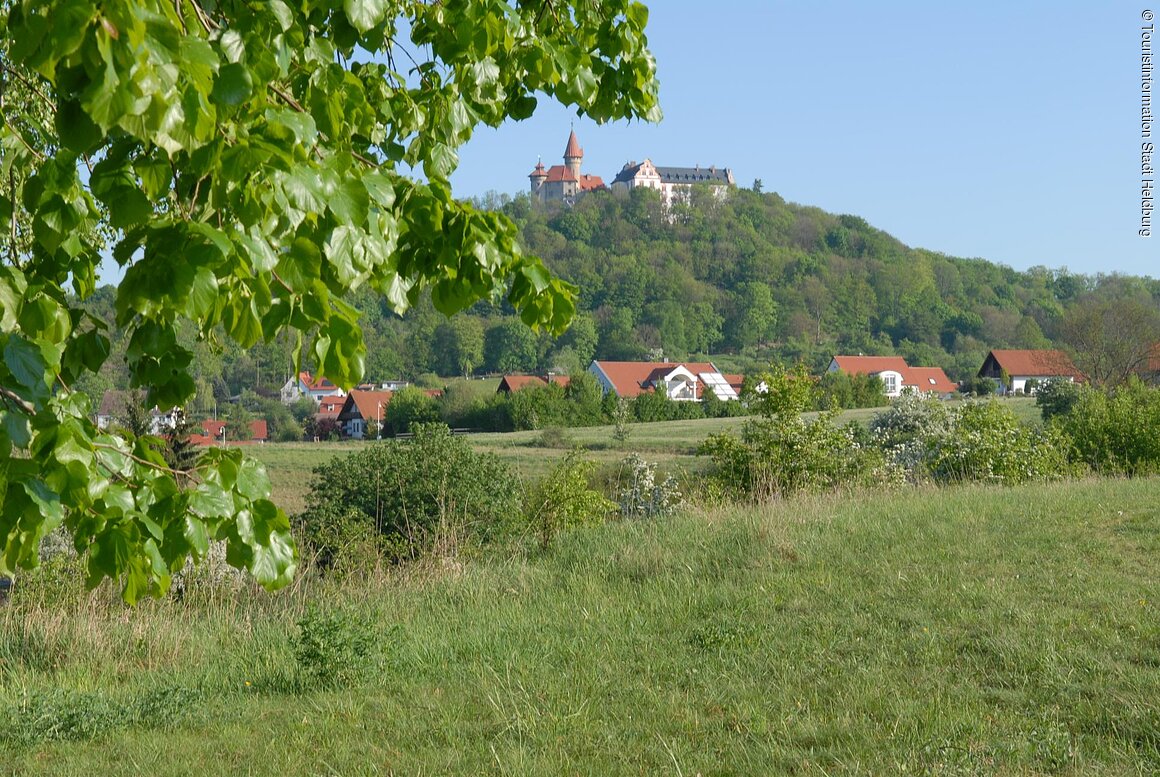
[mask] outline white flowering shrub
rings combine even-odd
[[[622,514],[627,518],[654,518],[672,514],[680,505],[682,497],[675,478],[670,473],[658,484],[656,480],[655,464],[646,461],[636,454],[632,454],[622,461],[625,474],[624,484],[619,493],[618,503]]]
[[[874,440],[893,464],[904,470],[911,481],[931,478],[938,482],[961,481],[985,481],[1009,484],[1059,477],[1069,472],[1064,438],[1052,429],[1039,432],[1021,423],[1008,407],[994,401],[972,401],[950,408],[937,400],[903,396],[870,423]]]

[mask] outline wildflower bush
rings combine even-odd
[[[631,454],[622,463],[624,474],[618,494],[619,509],[625,518],[655,518],[671,515],[681,503],[682,495],[673,474],[667,474],[658,484],[655,464],[646,461],[636,454]]]
[[[1071,412],[1080,398],[1082,389],[1080,385],[1070,380],[1058,379],[1050,379],[1042,382],[1038,385],[1036,392],[1036,403],[1045,422],[1055,417],[1065,415]]]
[[[452,543],[451,551],[461,542],[484,542],[512,528],[520,514],[520,487],[512,471],[494,456],[475,452],[464,438],[454,437],[444,424],[419,424],[412,426],[411,440],[378,442],[345,457],[338,457],[315,469],[306,511],[297,519],[301,535],[317,554],[337,553],[345,541],[361,538],[366,531],[377,537],[387,555],[395,559],[414,558],[433,552],[439,542]]]

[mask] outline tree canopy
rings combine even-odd
[[[633,0],[364,0],[245,3],[229,1],[3,0],[0,6],[0,250],[0,547],[0,573],[36,564],[40,538],[62,524],[88,558],[89,579],[121,578],[126,600],[166,589],[171,574],[215,539],[228,541],[228,558],[271,588],[288,583],[296,562],[286,517],[273,503],[263,468],[232,450],[209,450],[192,474],[169,469],[156,439],[123,437],[96,429],[83,387],[111,353],[109,322],[82,304],[95,293],[102,255],[110,255],[125,271],[113,301],[113,325],[123,337],[128,382],[162,410],[186,403],[196,391],[195,352],[220,340],[244,349],[290,336],[295,352],[336,383],[349,387],[363,375],[366,351],[357,309],[343,298],[367,288],[400,313],[429,293],[436,310],[449,315],[480,300],[505,298],[526,324],[559,333],[573,316],[576,291],[518,248],[516,228],[507,217],[454,200],[447,180],[475,127],[529,117],[543,95],[598,120],[659,117],[655,65],[643,34],[648,10]]]

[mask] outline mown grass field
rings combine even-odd
[[[802,498],[761,508],[699,508],[660,521],[619,523],[566,533],[549,552],[512,549],[417,569],[362,575],[348,582],[304,580],[288,592],[147,603],[129,612],[106,592],[40,605],[25,600],[0,610],[0,703],[10,707],[0,738],[0,774],[129,775],[593,774],[751,775],[758,774],[1156,774],[1160,760],[1160,479],[1082,481],[1004,489],[977,486]],[[327,690],[302,681],[290,647],[298,617],[312,604],[371,616],[378,644],[374,669],[347,689]],[[75,741],[36,741],[36,730],[76,731],[76,719],[108,703],[141,706],[157,710],[150,724],[109,725]],[[11,706],[48,689],[75,694],[13,716]]]

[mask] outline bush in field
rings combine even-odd
[[[1078,390],[1076,398],[1070,409],[1055,416],[1052,425],[1070,438],[1073,455],[1078,462],[1102,474],[1139,475],[1160,472],[1160,389],[1149,387],[1135,377],[1110,393],[1088,387]]]
[[[632,410],[636,420],[643,422],[686,420],[704,417],[702,406],[700,402],[671,400],[664,392],[652,391],[645,391],[632,400]]]
[[[929,478],[942,482],[966,480],[1002,482],[1008,484],[1059,477],[1070,472],[1066,454],[1067,447],[1061,435],[1051,430],[1040,432],[1023,425],[1008,407],[994,401],[973,401],[950,407],[936,399],[905,395],[892,402],[891,408],[877,415],[870,423],[874,444],[913,481]]]
[[[627,518],[655,518],[672,514],[681,503],[682,497],[673,474],[667,474],[661,482],[657,482],[655,464],[646,461],[636,454],[631,454],[622,462],[623,472],[618,493],[618,501],[622,515]]]
[[[883,456],[877,450],[860,445],[853,430],[836,426],[836,411],[822,413],[815,421],[807,422],[800,415],[812,405],[813,385],[803,365],[799,365],[793,372],[787,372],[779,368],[764,377],[769,390],[752,402],[761,417],[745,424],[740,438],[728,433],[710,436],[700,447],[699,454],[710,456],[715,464],[710,478],[727,494],[758,501],[805,491],[829,490],[839,486],[881,481],[886,475]]]
[[[530,489],[525,499],[525,515],[529,525],[537,532],[542,546],[547,548],[560,530],[578,526],[600,524],[617,506],[589,485],[596,466],[595,462],[584,458],[580,451],[571,451],[564,459],[554,466],[550,473]]]
[[[937,481],[987,481],[1009,484],[1057,478],[1069,473],[1066,444],[1059,433],[1050,429],[1039,433],[1022,424],[1008,407],[995,401],[965,403],[951,412],[949,431],[926,440],[926,470]]]
[[[439,542],[485,541],[506,529],[520,513],[518,482],[508,467],[492,455],[476,453],[464,439],[453,436],[443,424],[412,425],[413,439],[372,444],[348,456],[336,458],[316,468],[305,511],[299,518],[300,532],[311,547],[321,555],[338,553],[346,542],[359,541],[368,530],[394,558],[414,558],[433,551]]]
[[[1038,387],[1036,393],[1036,404],[1039,408],[1044,422],[1049,421],[1054,417],[1070,413],[1080,398],[1082,389],[1080,384],[1067,380],[1054,379],[1042,382]]]
[[[961,393],[968,395],[979,397],[985,397],[994,395],[998,390],[998,385],[994,379],[976,375],[963,381],[960,385],[959,389]]]
[[[905,393],[891,403],[890,408],[876,415],[870,423],[870,432],[875,446],[884,452],[890,461],[901,468],[914,480],[925,475],[927,457],[931,444],[946,437],[952,428],[952,415],[946,403],[932,397],[925,398],[911,393]]]

